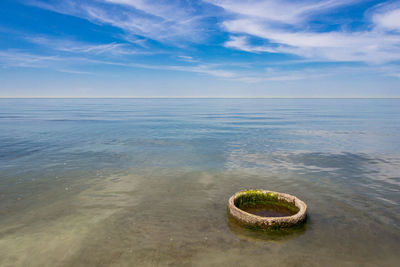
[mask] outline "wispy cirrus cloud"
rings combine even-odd
[[[59,68],[61,69],[57,69],[57,71],[65,73],[73,74],[84,75],[92,75],[96,74],[94,72],[82,71],[77,70],[65,69]]]
[[[208,75],[223,79],[228,80],[246,83],[255,83],[265,81],[289,81],[309,79],[322,76],[322,71],[315,72],[311,70],[305,71],[282,71],[276,68],[270,67],[259,73],[254,73],[246,69],[232,70],[226,70],[224,64],[209,64],[196,61],[187,63],[194,63],[189,65],[181,65],[173,64],[169,65],[149,64],[110,60],[91,58],[76,56],[64,56],[60,55],[54,56],[48,56],[40,54],[34,54],[16,50],[9,51],[0,51],[0,66],[4,68],[16,67],[21,68],[38,68],[51,69],[60,72],[83,75],[86,74],[96,74],[93,72],[81,70],[83,66],[89,67],[93,65],[98,66],[102,66],[121,67],[131,69],[143,69],[169,71],[182,72],[187,72]]]
[[[248,52],[252,52],[257,53],[261,52],[278,53],[277,49],[273,47],[264,46],[260,45],[252,45],[250,42],[248,37],[243,35],[241,36],[230,36],[229,40],[225,42],[224,46],[228,48],[231,48],[240,50]]]
[[[247,20],[238,20],[231,22],[227,22],[224,24],[227,30],[234,33],[247,35],[232,36],[224,45],[228,47],[250,52],[259,52],[282,53],[291,54],[310,59],[326,61],[347,61],[354,62],[383,63],[400,60],[400,36],[374,31],[345,33],[347,32],[327,32],[323,33],[307,32],[292,32],[281,30],[272,29]],[[252,44],[251,39],[248,35],[253,36],[267,40],[268,44],[261,46]]]
[[[36,0],[30,0],[28,4],[56,12],[82,18],[101,25],[105,24],[116,27],[124,31],[128,35],[126,40],[135,39],[128,36],[135,35],[161,42],[178,44],[182,42],[197,42],[203,39],[204,33],[201,26],[205,23],[203,15],[199,14],[195,2],[185,1],[166,1],[160,2],[145,0],[113,0],[91,1],[69,0],[71,1],[58,1],[52,0],[48,1]]]
[[[194,59],[192,56],[180,55],[178,57],[181,61],[193,63],[194,62],[198,62],[198,60]]]
[[[322,1],[316,0],[297,1],[279,0],[205,0],[205,1],[220,7],[231,13],[237,14],[251,18],[269,21],[270,22],[278,22],[284,24],[297,24],[307,20],[311,14],[322,13],[341,6],[351,5],[361,0],[326,0]]]
[[[0,66],[4,68],[15,67],[43,68],[48,67],[56,62],[62,59],[58,56],[41,55],[24,52],[17,51],[11,50],[6,51],[0,51]]]
[[[223,69],[219,64],[213,64],[199,63],[188,65],[180,65],[172,64],[168,65],[154,64],[138,63],[123,61],[101,60],[93,58],[74,56],[69,57],[60,55],[54,56],[48,56],[39,54],[35,54],[14,50],[10,50],[8,51],[0,51],[0,66],[4,68],[18,67],[31,68],[43,68],[55,70],[61,72],[67,72],[73,74],[94,74],[91,72],[83,71],[81,70],[82,66],[90,66],[94,65],[99,66],[110,66],[130,68],[135,68],[156,70],[188,72],[201,74],[205,74],[220,78],[232,78],[236,76],[234,72]]]
[[[400,78],[400,68],[396,65],[381,67],[366,66],[366,67],[309,67],[298,69],[288,69],[272,65],[261,71],[254,71],[246,67],[234,70],[233,69],[227,70],[223,64],[210,64],[197,62],[189,65],[184,65],[172,64],[168,65],[139,63],[91,58],[75,56],[49,56],[12,50],[13,51],[0,51],[0,67],[5,68],[26,68],[47,69],[64,73],[79,75],[96,75],[100,74],[89,70],[94,66],[99,66],[114,68],[136,69],[142,69],[179,72],[195,73],[201,75],[207,75],[216,77],[222,80],[251,84],[263,82],[274,82],[278,83],[300,81],[305,80],[310,81],[333,76],[349,75],[350,74],[358,75],[361,73],[379,74],[382,76],[388,76]],[[104,73],[100,75],[104,76]]]
[[[228,48],[255,53],[266,53],[289,54],[313,60],[340,62],[363,62],[377,64],[400,60],[400,34],[396,33],[400,28],[399,15],[400,11],[398,2],[393,2],[377,5],[373,10],[373,15],[365,23],[370,26],[360,30],[332,30],[328,28],[321,31],[321,23],[315,30],[310,22],[315,18],[335,10],[363,2],[359,0],[307,0],[303,1],[253,0],[229,0],[173,1],[124,0],[79,1],[75,0],[65,1],[56,1],[30,0],[31,4],[57,12],[86,19],[94,23],[111,25],[123,30],[126,34],[125,40],[144,43],[144,39],[138,39],[134,36],[146,38],[179,46],[186,42],[202,42],[206,31],[203,30],[210,22],[203,19],[210,15],[202,9],[206,3],[222,9],[226,12],[211,13],[219,18],[221,29],[231,35],[224,45]],[[93,49],[105,50],[109,48],[120,53],[127,50],[119,44],[113,43],[103,47],[94,47]],[[253,38],[264,40],[262,44],[253,42]]]
[[[196,1],[174,0],[159,1],[141,0],[71,0],[67,1],[47,0],[20,0],[36,7],[62,14],[84,20],[84,25],[94,27],[100,34],[93,40],[86,36],[60,38],[58,32],[52,36],[42,33],[34,35],[20,34],[29,44],[27,51],[12,49],[0,55],[0,63],[4,66],[35,67],[51,68],[63,72],[74,74],[89,74],[87,66],[114,66],[117,71],[119,67],[181,72],[187,72],[216,77],[225,80],[249,83],[266,82],[284,82],[321,79],[333,73],[342,73],[334,68],[328,70],[312,66],[313,62],[352,62],[363,63],[347,70],[359,73],[360,65],[369,67],[363,70],[380,75],[399,77],[397,68],[380,68],[383,66],[400,60],[400,36],[398,14],[400,8],[397,2],[384,3],[364,10],[363,27],[353,28],[340,25],[344,20],[334,21],[343,17],[336,15],[331,17],[329,23],[324,23],[324,15],[335,13],[341,8],[347,8],[358,3],[362,0],[312,0],[296,1],[282,0],[202,0]],[[292,59],[294,54],[296,60],[306,62],[292,67],[272,67],[268,60],[269,54],[276,54],[285,59],[276,61],[277,65]],[[206,37],[210,28],[215,32],[220,31],[210,44]],[[242,53],[232,53],[233,50],[245,51],[256,55],[251,55],[253,62],[244,58]],[[77,31],[66,34],[61,36],[73,36]],[[33,43],[35,48],[30,51]],[[92,29],[88,29],[89,36]]]
[[[346,5],[354,4],[359,1],[332,1],[328,0],[312,1],[244,1],[206,0],[223,8],[234,16],[225,19],[221,25],[225,31],[231,34],[229,40],[225,43],[225,47],[232,48],[239,50],[258,53],[262,52],[290,54],[315,60],[330,61],[344,61],[374,63],[378,64],[400,60],[400,34],[384,31],[388,29],[393,30],[397,29],[399,21],[397,14],[399,10],[393,8],[393,5],[389,6],[381,5],[380,12],[373,16],[369,29],[360,31],[329,30],[312,29],[310,22],[316,15],[320,15],[327,11]],[[265,41],[263,45],[253,43],[251,38],[259,38]]]
[[[29,36],[24,38],[31,43],[54,50],[73,53],[84,53],[97,55],[101,54],[122,55],[148,54],[152,52],[146,51],[140,51],[134,48],[127,44],[121,43],[112,42],[112,43],[99,44],[76,41],[68,39],[43,36]]]

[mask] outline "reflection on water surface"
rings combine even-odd
[[[258,266],[267,262],[272,265],[286,265],[396,266],[400,259],[397,252],[400,244],[400,100],[380,99],[323,100],[291,99],[126,99],[101,99],[17,100],[1,99],[0,104],[0,266],[7,266],[186,266],[228,265]],[[233,193],[248,188],[262,188],[296,195],[307,203],[309,218],[305,225],[288,233],[266,233],[248,230],[235,224],[227,217],[227,200]]]

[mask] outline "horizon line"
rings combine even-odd
[[[71,96],[50,96],[34,97],[30,96],[24,97],[4,97],[0,96],[0,99],[400,99],[400,96],[386,97],[388,96],[351,96],[347,97],[335,96],[327,97],[323,96],[299,97],[293,96],[295,97],[285,97],[281,96],[273,97],[275,96],[250,97],[246,96],[230,97],[206,96],[202,97],[190,96],[130,96],[114,97],[110,96],[102,97],[81,97],[75,96],[77,97]]]

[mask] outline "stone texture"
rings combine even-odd
[[[259,228],[269,229],[282,228],[288,228],[295,225],[302,223],[306,218],[307,205],[302,201],[296,197],[288,194],[265,190],[260,189],[256,189],[256,190],[266,194],[271,193],[275,194],[278,198],[278,200],[282,200],[293,204],[300,209],[296,214],[291,216],[281,217],[263,217],[248,213],[242,210],[235,206],[235,199],[251,190],[244,190],[236,193],[229,199],[228,204],[228,208],[229,214],[239,222],[244,225]]]

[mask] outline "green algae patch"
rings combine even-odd
[[[280,200],[276,194],[272,192],[265,193],[260,190],[247,190],[239,193],[236,197],[234,203],[236,207],[247,212],[257,215],[267,217],[279,217],[290,216],[295,214],[300,210],[295,205],[284,200]]]

